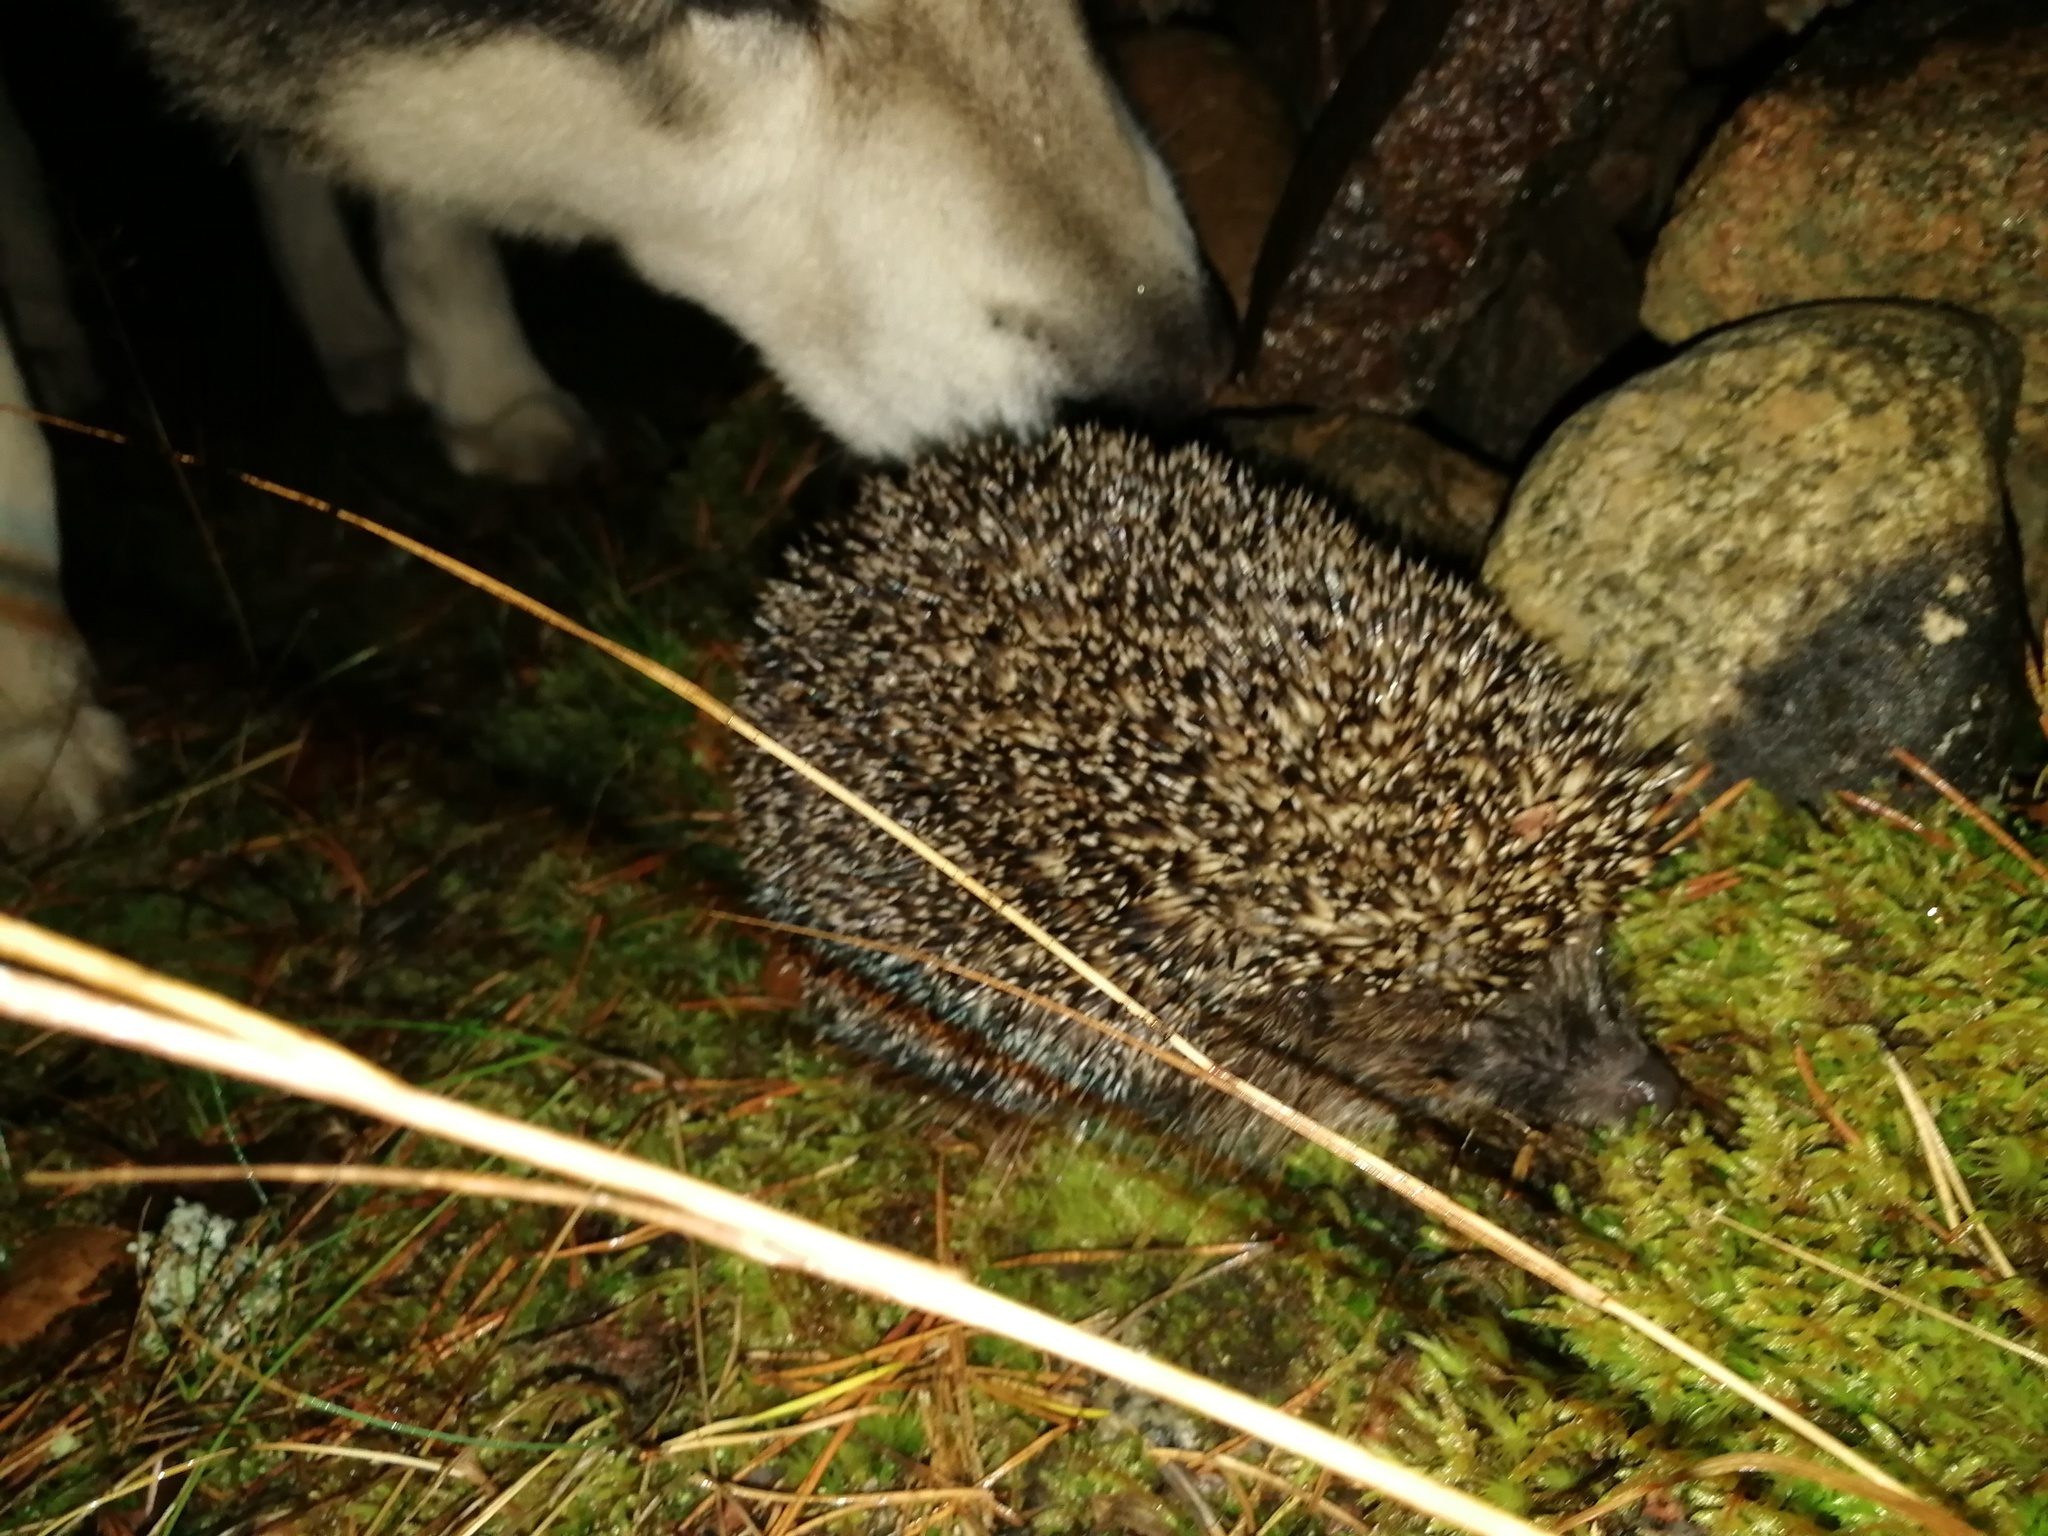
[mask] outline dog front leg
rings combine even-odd
[[[89,829],[100,821],[131,766],[126,734],[116,717],[93,702],[91,658],[66,613],[58,581],[58,531],[51,457],[40,426],[23,414],[29,399],[5,331],[0,329],[0,510],[0,841],[18,850]]]
[[[4,91],[0,91],[0,290],[5,292],[21,354],[20,365],[34,376],[49,410],[76,412],[99,398],[101,385],[86,336],[73,308],[55,225],[37,157]]]
[[[567,479],[594,456],[594,434],[578,403],[554,384],[531,353],[519,325],[492,236],[484,228],[412,199],[380,198],[379,219],[385,287],[405,333],[411,387],[436,415],[451,460],[459,470],[527,484]]]
[[[398,327],[373,290],[352,250],[336,189],[327,179],[300,166],[272,141],[251,138],[244,154],[263,229],[281,282],[310,339],[333,396],[346,413],[363,414],[389,410],[405,393],[404,345]]]

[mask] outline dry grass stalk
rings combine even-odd
[[[1722,1212],[1709,1212],[1713,1219],[1791,1257],[1825,1271],[1899,1305],[1933,1318],[2048,1369],[2048,1355],[1991,1331],[1945,1310],[1889,1287],[1839,1263],[1751,1226]]]
[[[1551,1256],[1455,1202],[1433,1187],[1225,1070],[1042,927],[909,830],[766,734],[694,682],[452,557],[343,508],[254,477],[243,477],[252,485],[329,514],[389,542],[622,663],[678,696],[771,756],[948,876],[1164,1040],[1185,1070],[1352,1165],[1457,1232],[1654,1342],[1871,1482],[1904,1495],[1904,1486],[1796,1410],[1581,1277]],[[1675,846],[1749,789],[1746,779],[1719,796],[1666,846]],[[1161,1048],[1083,1014],[1076,1018],[1154,1056],[1162,1056]]]
[[[1704,1460],[1679,1473],[1638,1479],[1593,1506],[1558,1523],[1555,1529],[1562,1534],[1628,1505],[1661,1488],[1722,1476],[1753,1472],[1804,1479],[1836,1491],[1867,1499],[1941,1536],[1968,1536],[1974,1529],[1940,1507],[1890,1489],[1876,1487],[1850,1474],[1796,1457],[1767,1453],[1735,1453]]]
[[[363,1447],[293,1441],[270,1441],[257,1443],[252,1449],[267,1452],[305,1455],[318,1458],[356,1460],[381,1465],[404,1467],[439,1474],[447,1470],[449,1464],[444,1461]]]
[[[1889,1050],[1884,1054],[1913,1122],[1952,1241],[1967,1235],[2002,1278],[2015,1278],[2017,1271],[1992,1233],[1982,1224],[1973,1200],[1930,1109],[1905,1068]]]
[[[667,1169],[568,1136],[415,1089],[339,1047],[221,998],[11,919],[0,924],[0,947],[15,956],[26,950],[155,999],[140,1007],[0,964],[0,1014],[299,1094],[578,1181],[569,1185],[465,1174],[465,1189],[501,1198],[536,1199],[571,1209],[603,1209],[643,1221],[657,1221],[762,1263],[811,1274],[918,1310],[937,1313],[1073,1362],[1273,1444],[1425,1514],[1488,1536],[1536,1536],[1537,1528],[1504,1511],[1257,1401],[982,1289],[940,1266],[856,1240]],[[320,1182],[386,1182],[373,1174],[430,1184],[425,1171],[339,1167],[316,1170]],[[989,1499],[987,1489],[976,1489],[960,1497]]]
[[[140,822],[163,810],[183,807],[211,792],[255,773],[303,750],[309,735],[303,731],[297,739],[206,779],[127,812],[102,824],[99,829],[102,833],[114,831]]]
[[[719,913],[720,918],[750,926],[880,950],[925,963],[1049,1009],[1169,1063],[1244,1102],[1351,1164],[1442,1222],[1574,1298],[1637,1331],[1844,1463],[1864,1479],[1904,1494],[1904,1487],[1779,1399],[1761,1391],[1717,1361],[1576,1274],[1552,1256],[1450,1200],[1433,1187],[1220,1068],[1176,1035],[1171,1041],[1190,1058],[1182,1061],[1147,1041],[1064,1004],[920,950],[731,913]],[[1731,800],[1751,782],[1745,780],[1702,813],[1702,817]]]

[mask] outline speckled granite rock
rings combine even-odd
[[[1991,316],[2018,335],[2028,360],[2024,399],[2048,402],[2048,6],[2037,0],[1873,0],[1815,39],[1724,127],[1690,179],[1652,257],[1641,317],[1664,340],[1680,341],[1716,325],[1799,302],[1840,297],[1911,297],[1955,303]]]
[[[1295,465],[1360,508],[1376,527],[1403,543],[1468,568],[1476,568],[1507,495],[1507,478],[1414,426],[1394,418],[1352,412],[1334,411],[1239,423],[1228,432],[1235,444],[1265,457]]]
[[[2009,434],[2019,360],[2010,338],[1984,320],[1931,305],[1847,303],[1797,309],[1726,330],[1576,414],[1545,447],[1516,490],[1485,565],[1485,577],[1527,627],[1557,645],[1594,687],[1640,693],[1645,736],[1683,736],[1732,776],[1753,774],[1778,793],[1811,801],[1889,770],[1889,749],[1904,745],[1974,793],[1995,787],[2029,716],[2021,667],[2024,623],[2015,556],[2004,519],[1999,460]]]

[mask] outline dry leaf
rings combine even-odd
[[[115,1263],[133,1263],[126,1251],[132,1235],[125,1230],[94,1226],[60,1226],[34,1236],[19,1250],[0,1283],[0,1346],[20,1345],[37,1338],[56,1318],[103,1295],[91,1289],[102,1273]]]

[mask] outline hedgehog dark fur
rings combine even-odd
[[[1599,951],[1599,926],[1652,860],[1651,816],[1684,771],[1673,754],[1632,748],[1625,705],[1583,698],[1557,662],[1478,589],[1371,541],[1314,494],[1268,486],[1219,453],[1086,428],[1025,445],[992,441],[870,482],[849,522],[803,552],[764,598],[741,710],[1012,899],[1219,1061],[1320,1118],[1353,1127],[1413,1109],[1462,1125],[1610,1121],[1673,1096],[1677,1080],[1642,1037]],[[1164,1066],[1057,1015],[908,960],[831,944],[807,951],[808,993],[834,1036],[872,1056],[1013,1109],[1093,1102],[1133,1110],[1215,1144],[1249,1128],[1247,1113]],[[736,779],[742,846],[764,911],[812,927],[933,952],[1084,1009],[1129,1022],[1022,935],[909,853],[762,755],[746,754]]]

